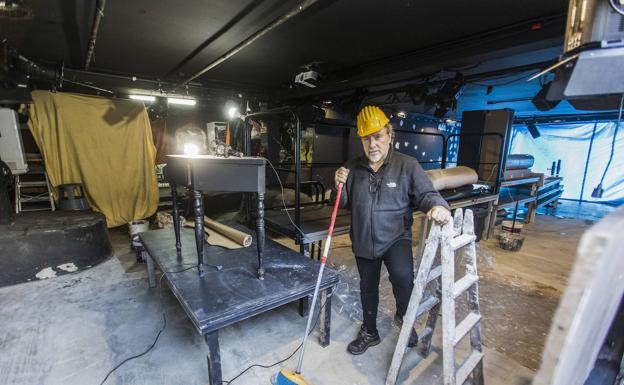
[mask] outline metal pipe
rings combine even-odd
[[[297,228],[301,228],[300,197],[300,192],[301,188],[300,184],[301,178],[301,123],[298,115],[296,115],[295,152],[295,221]],[[300,239],[303,235],[298,232],[298,236]]]
[[[214,68],[239,52],[254,42],[258,39],[293,17],[297,15],[318,1],[319,0],[304,0],[302,3],[293,9],[272,21],[267,25],[259,30],[218,58],[210,63],[200,70],[179,84],[178,87],[185,85]]]
[[[579,202],[583,200],[583,196],[586,180],[588,167],[592,150],[594,140],[597,126],[597,122],[594,124],[587,155],[586,160],[581,188],[579,199]]]
[[[102,17],[104,16],[104,9],[106,4],[106,0],[97,0],[96,4],[96,8],[94,20],[92,26],[91,37],[89,43],[86,57],[85,62],[85,70],[88,70],[94,55],[95,48],[97,36]]]
[[[178,64],[164,75],[164,78],[168,78],[182,68],[207,47],[230,30],[235,25],[246,16],[254,10],[258,6],[265,0],[254,0],[234,16],[234,18],[229,21],[191,52]]]

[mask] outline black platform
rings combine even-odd
[[[209,348],[208,360],[210,384],[221,384],[221,373],[218,337],[219,329],[288,303],[312,295],[320,264],[271,240],[266,239],[264,280],[259,280],[256,275],[257,263],[255,236],[254,243],[249,247],[236,250],[230,250],[213,246],[205,248],[204,264],[223,266],[221,270],[207,267],[205,277],[199,277],[195,268],[183,272],[165,275],[163,279],[169,286],[199,333],[204,335]],[[172,229],[144,232],[140,236],[147,253],[148,268],[152,287],[160,277],[153,274],[152,261],[162,272],[179,271],[197,264],[194,232],[188,228],[181,231],[182,257],[177,259],[174,234]],[[332,289],[339,281],[339,275],[331,269],[326,269],[321,284],[322,292],[321,303],[325,302],[321,323],[321,345],[329,344],[331,308],[330,295]],[[252,235],[253,232],[241,226],[233,226]]]
[[[105,219],[101,214],[89,210],[75,212],[59,211],[39,212],[28,212],[17,214],[14,224],[6,225],[0,225],[0,287],[24,282],[37,280],[36,274],[46,268],[52,268],[57,275],[67,274],[71,270],[79,270],[96,265],[113,255],[113,251]],[[57,266],[74,263],[71,269],[62,269]]]
[[[301,219],[300,229],[304,232],[302,243],[307,244],[326,239],[333,207],[323,204],[302,206],[300,211]],[[265,211],[265,220],[267,228],[295,240],[297,232],[283,209],[274,209]],[[350,228],[350,213],[346,210],[339,210],[337,216],[333,235],[336,236],[342,234],[348,233]],[[294,222],[294,210],[290,210],[290,215]]]

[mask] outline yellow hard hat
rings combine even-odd
[[[385,114],[379,107],[375,106],[365,106],[359,113],[356,120],[357,126],[357,132],[358,136],[362,137],[370,135],[384,128],[389,121],[389,118]]]

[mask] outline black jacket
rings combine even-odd
[[[345,165],[350,171],[341,196],[339,207],[351,210],[351,224],[350,235],[354,254],[358,257],[369,259],[379,259],[398,239],[412,239],[413,210],[419,210],[425,212],[437,205],[449,208],[448,204],[433,187],[431,182],[416,159],[391,149],[384,163],[376,173],[372,171],[365,156],[354,159]],[[335,201],[336,191],[332,191],[332,202]]]

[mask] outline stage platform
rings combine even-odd
[[[57,276],[84,269],[96,265],[112,256],[113,252],[105,219],[102,215],[89,210],[84,211],[24,212],[17,215],[13,224],[0,225],[0,287]]]
[[[219,329],[286,304],[312,295],[320,263],[266,238],[264,257],[265,274],[263,280],[257,279],[257,252],[254,232],[239,225],[234,225],[237,229],[253,234],[254,241],[250,247],[234,250],[211,246],[205,248],[204,263],[221,268],[207,266],[205,276],[200,279],[197,269],[192,267],[197,264],[194,232],[190,229],[181,230],[182,252],[180,258],[176,254],[174,229],[155,230],[142,233],[140,237],[145,248],[150,286],[154,287],[162,279],[170,288],[198,332],[204,337],[208,347],[208,371],[211,385],[221,384],[222,380],[218,333]],[[323,306],[319,321],[321,345],[326,346],[330,341],[331,292],[340,279],[338,273],[331,269],[326,269],[322,280],[320,302]],[[162,272],[155,275],[154,267]]]

